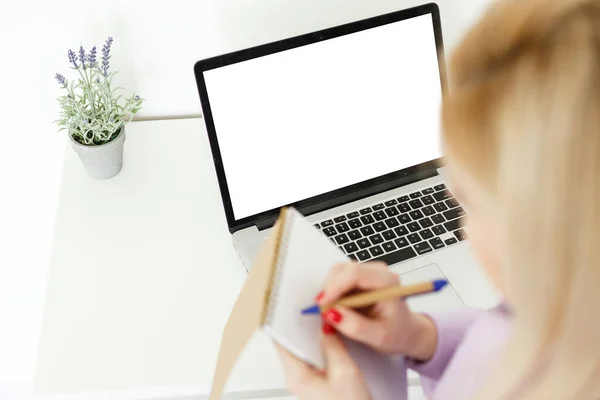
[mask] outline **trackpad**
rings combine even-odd
[[[444,311],[464,307],[463,303],[451,284],[449,284],[439,292],[435,293],[426,294],[409,298],[407,302],[411,309],[418,312],[431,312]],[[447,279],[436,264],[430,264],[400,275],[402,284],[413,284],[438,279]]]

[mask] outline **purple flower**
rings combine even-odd
[[[135,95],[134,98],[134,100],[138,101],[142,99],[137,95]]]
[[[113,37],[109,37],[106,41],[102,49],[102,63],[101,68],[105,76],[109,75],[108,74],[108,71],[110,67],[109,63],[111,46],[113,41]]]
[[[66,78],[62,75],[57,73],[55,76],[55,78],[59,84],[63,85],[64,88],[68,87],[67,86],[67,82]]]
[[[93,68],[96,64],[97,60],[96,59],[96,52],[97,54],[96,46],[94,46],[90,51],[88,58],[89,66],[91,68]]]
[[[84,50],[82,46],[80,46],[79,53],[79,59],[84,70],[86,69],[86,63],[85,65],[86,59],[86,55]]]
[[[69,62],[70,62],[75,66],[73,67],[78,68],[78,65],[76,61],[77,58],[75,53],[73,50],[69,49],[68,52]]]

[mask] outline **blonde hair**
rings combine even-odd
[[[513,313],[513,334],[498,360],[498,366],[477,399],[600,399],[600,0],[505,0],[495,5],[471,31],[454,53],[449,64],[448,82],[450,89],[444,96],[443,114],[444,140],[448,162],[454,163],[469,174],[477,184],[497,200],[499,211],[506,223],[507,252],[503,265],[505,294]]]

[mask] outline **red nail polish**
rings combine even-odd
[[[336,333],[336,330],[330,325],[326,323],[323,323],[322,328],[324,334],[327,335],[331,335]]]
[[[342,316],[340,312],[335,309],[329,309],[325,314],[325,319],[330,322],[335,323],[340,323],[342,319]]]
[[[324,291],[321,291],[317,296],[315,300],[315,302],[319,303],[318,302],[324,297]]]

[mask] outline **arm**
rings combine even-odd
[[[420,339],[416,341],[415,357],[407,360],[408,367],[420,374],[426,394],[431,393],[444,373],[455,352],[467,331],[479,315],[480,311],[473,309],[461,309],[452,312],[422,315],[422,321],[419,335]]]

